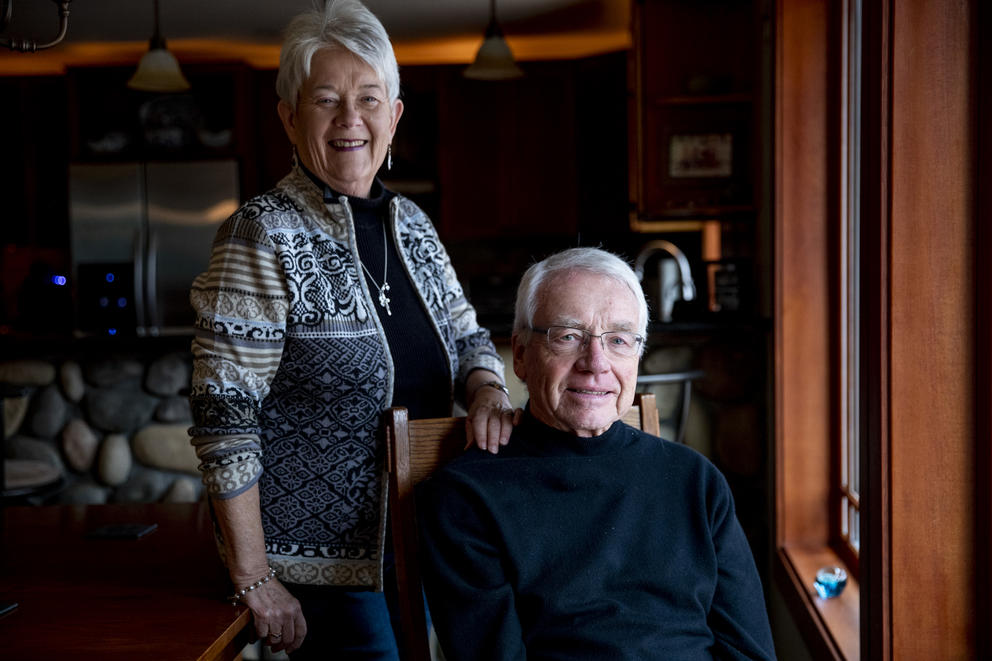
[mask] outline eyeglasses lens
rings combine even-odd
[[[635,355],[638,351],[641,338],[635,334],[621,331],[614,331],[596,335],[580,329],[558,326],[552,326],[547,331],[547,340],[549,349],[558,355],[573,355],[586,348],[590,340],[595,337],[600,340],[602,348],[609,354],[626,357]]]

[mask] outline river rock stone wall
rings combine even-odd
[[[187,396],[192,366],[192,354],[180,351],[145,359],[124,356],[71,359],[60,363],[42,359],[0,362],[0,382],[3,386],[4,457],[18,459],[40,460],[56,468],[62,474],[62,485],[27,500],[35,504],[96,504],[112,502],[193,502],[203,496],[197,458],[186,433],[192,422]]]

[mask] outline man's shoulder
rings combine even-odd
[[[722,480],[724,475],[711,459],[693,447],[651,435],[632,427],[633,432],[637,435],[637,445],[647,456],[644,461],[651,462],[656,462],[669,470],[690,475],[710,477]]]
[[[417,499],[421,506],[429,505],[424,512],[436,512],[444,505],[451,505],[453,494],[460,494],[464,497],[469,497],[469,494],[484,490],[485,477],[492,472],[487,469],[498,460],[498,455],[494,455],[472,447],[440,467],[415,487]],[[479,476],[483,477],[481,484]]]
[[[447,489],[459,484],[464,486],[471,485],[475,488],[483,488],[508,470],[512,460],[521,458],[521,454],[515,450],[512,441],[509,445],[501,447],[497,455],[478,448],[473,445],[438,469],[417,488],[422,490],[431,489]]]

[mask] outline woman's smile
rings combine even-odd
[[[354,151],[363,147],[369,142],[366,140],[332,140],[329,144],[335,149],[339,151]]]

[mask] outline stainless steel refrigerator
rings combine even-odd
[[[206,268],[216,228],[239,206],[239,168],[236,160],[72,164],[70,168],[70,221],[76,334],[148,336],[191,333],[194,316],[187,297],[193,277]]]

